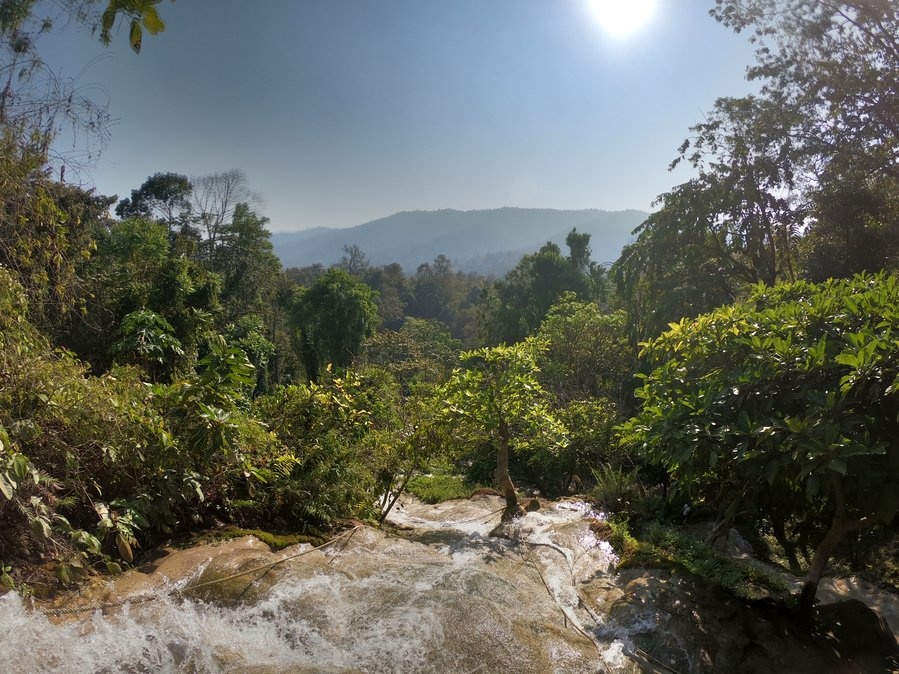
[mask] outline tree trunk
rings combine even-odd
[[[783,549],[788,561],[791,572],[798,575],[800,571],[800,566],[798,558],[796,554],[796,546],[787,537],[783,520],[772,520],[772,531],[775,538]]]
[[[720,519],[715,525],[705,541],[706,544],[713,547],[722,533],[728,532],[736,518],[738,510],[741,501],[733,501],[728,505]]]
[[[523,514],[523,510],[519,504],[514,485],[509,474],[510,432],[506,422],[502,419],[499,423],[497,449],[497,466],[493,476],[506,499],[506,506],[503,516],[503,520],[510,520]]]
[[[799,623],[807,627],[811,627],[813,623],[814,604],[819,582],[828,561],[840,541],[848,529],[846,519],[836,514],[829,530],[824,538],[817,548],[805,577],[797,607]]]
[[[833,474],[832,478],[835,501],[835,510],[830,529],[816,549],[805,578],[797,607],[797,617],[801,624],[811,627],[813,623],[814,613],[814,604],[819,582],[828,561],[838,544],[847,533],[865,528],[872,525],[876,522],[867,516],[856,520],[849,519],[846,515],[845,495],[843,491],[842,484],[837,476]]]
[[[416,458],[405,474],[403,480],[392,497],[385,510],[383,507],[379,520],[379,524],[383,524],[392,509],[401,495],[405,490],[408,483],[417,467],[417,460]],[[389,494],[389,488],[388,491],[385,495],[385,503]]]

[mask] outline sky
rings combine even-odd
[[[743,77],[754,56],[745,35],[734,34],[707,15],[715,0],[658,0],[646,24],[628,35],[614,35],[601,26],[589,0],[179,0],[158,5],[167,29],[157,36],[145,35],[141,54],[131,52],[125,27],[116,34],[111,47],[102,47],[87,30],[70,27],[43,37],[39,49],[47,62],[75,80],[81,91],[108,99],[113,122],[109,144],[82,180],[102,193],[124,198],[154,172],[173,172],[193,176],[240,168],[263,199],[257,210],[269,218],[271,231],[353,226],[403,210],[472,209],[505,207],[631,209],[651,210],[656,197],[689,177],[687,170],[667,171],[679,145],[720,96],[742,96],[754,89]]]

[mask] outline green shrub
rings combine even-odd
[[[463,477],[455,475],[421,475],[411,478],[407,486],[408,491],[427,503],[434,504],[449,500],[469,498],[474,488]]]
[[[646,527],[640,534],[641,550],[631,560],[631,564],[657,565],[661,562],[679,566],[738,597],[746,599],[757,599],[769,596],[783,600],[790,594],[786,584],[778,577],[747,561],[734,559],[719,552],[712,547],[682,531],[655,524]]]
[[[0,269],[0,522],[0,560],[8,563],[40,555],[58,562],[58,575],[65,583],[85,576],[89,563],[100,562],[113,571],[119,567],[112,559],[132,561],[135,548],[159,532],[170,533],[203,524],[211,510],[220,518],[228,515],[223,508],[233,476],[244,472],[246,441],[266,433],[244,413],[244,393],[254,380],[244,354],[218,340],[195,372],[167,386],[146,386],[141,369],[123,366],[101,376],[92,376],[70,353],[54,350],[27,321],[22,289]]]
[[[773,530],[786,531],[790,522],[803,522],[807,531],[813,531],[818,563],[811,566],[803,592],[802,613],[809,617],[818,578],[841,536],[893,520],[899,510],[899,390],[899,277],[881,274],[818,284],[799,282],[771,287],[757,286],[747,300],[677,324],[645,346],[641,356],[652,369],[636,394],[643,402],[641,412],[621,427],[624,440],[649,461],[666,466],[682,493],[694,502],[705,502],[730,518],[739,512],[751,512],[768,521]]]
[[[265,500],[272,515],[294,525],[323,527],[341,518],[373,516],[378,495],[379,464],[365,449],[365,437],[374,430],[389,423],[387,415],[393,407],[395,390],[389,377],[363,377],[351,371],[342,378],[328,377],[323,383],[279,388],[271,395],[256,399],[253,413],[265,422],[277,437],[283,453],[267,458],[266,487],[258,496]]]
[[[595,484],[590,494],[600,507],[608,511],[621,512],[628,509],[631,496],[635,494],[637,489],[637,469],[628,471],[610,464],[603,464],[598,467],[592,469]]]

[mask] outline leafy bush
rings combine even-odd
[[[748,561],[734,559],[718,552],[714,548],[682,531],[658,525],[650,525],[640,532],[640,548],[628,563],[635,565],[676,565],[741,598],[748,599],[757,599],[769,596],[782,599],[789,595],[788,588],[782,580]]]
[[[182,346],[174,335],[174,329],[166,319],[151,310],[138,310],[128,314],[123,318],[120,330],[121,339],[113,345],[113,352],[124,362],[132,362],[140,366],[155,379],[158,375],[158,371],[171,371],[173,366],[164,367],[171,356],[184,356]]]
[[[170,532],[203,523],[210,510],[222,518],[228,514],[223,508],[233,482],[246,471],[246,445],[267,436],[262,428],[247,417],[245,395],[255,381],[244,354],[219,340],[211,344],[209,353],[199,362],[197,371],[167,386],[144,384],[142,371],[132,367],[118,368],[101,376],[89,376],[85,367],[68,353],[54,350],[26,319],[26,306],[21,287],[0,269],[0,517],[0,559],[9,562],[40,554],[58,561],[59,578],[67,582],[83,577],[90,562],[106,561],[109,569],[119,568],[112,558],[133,561],[134,548],[157,532]]]
[[[603,313],[597,302],[580,302],[573,293],[565,293],[551,308],[540,326],[537,338],[548,345],[539,358],[541,383],[563,403],[573,400],[606,399],[613,401],[617,407],[624,407],[630,402],[636,354],[627,337],[627,321],[625,312]]]
[[[284,451],[281,455],[270,458],[268,467],[262,476],[268,486],[258,497],[264,499],[273,515],[293,524],[324,526],[340,518],[368,516],[374,514],[374,504],[378,494],[378,462],[363,451],[363,440],[371,431],[390,422],[385,416],[393,407],[395,390],[390,379],[378,376],[366,378],[349,370],[344,378],[330,377],[320,384],[283,387],[255,402],[254,413],[266,422],[278,438]]]
[[[103,532],[98,529],[97,505],[123,473],[108,464],[122,447],[133,446],[143,433],[116,409],[129,398],[118,394],[130,386],[112,376],[87,378],[83,367],[67,353],[55,352],[26,319],[27,306],[21,286],[0,268],[0,495],[0,558],[11,561],[41,554],[63,561],[67,569],[83,569],[87,554],[99,554]]]
[[[817,580],[835,546],[846,533],[891,520],[899,510],[899,394],[899,280],[882,274],[814,285],[801,282],[769,288],[759,285],[746,302],[672,325],[670,330],[646,345],[641,356],[654,366],[637,395],[644,401],[641,412],[622,427],[625,439],[652,460],[666,464],[684,493],[718,507],[727,521],[743,510],[763,515],[781,532],[789,519],[829,522],[830,530],[820,540],[804,592],[803,613],[809,612]]]

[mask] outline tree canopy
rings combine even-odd
[[[556,244],[548,242],[535,253],[525,255],[503,280],[495,283],[482,300],[482,309],[485,337],[489,343],[512,343],[522,340],[535,333],[552,305],[566,293],[572,293],[585,300],[591,299],[596,295],[597,280],[603,274],[590,259],[589,234],[579,234],[575,229],[570,232],[566,240],[571,254],[566,258]]]
[[[803,276],[818,279],[889,268],[895,264],[898,223],[895,205],[879,202],[877,195],[895,195],[899,160],[899,111],[893,86],[899,78],[899,11],[895,3],[879,0],[824,2],[817,0],[718,0],[712,16],[737,31],[750,30],[757,46],[756,64],[748,69],[748,79],[759,81],[759,93],[743,98],[719,98],[703,122],[694,126],[673,164],[687,162],[697,175],[658,198],[661,206],[637,231],[637,241],[625,250],[615,269],[618,290],[632,316],[635,339],[656,335],[668,322],[707,311],[746,294],[751,284],[787,282]],[[808,244],[800,243],[801,234],[808,234]]]
[[[340,371],[349,367],[358,353],[364,340],[372,335],[378,323],[378,317],[375,293],[363,283],[355,279],[341,268],[333,267],[301,293],[293,308],[292,319],[298,334],[299,345],[307,375],[311,381],[316,382],[329,364]]]

